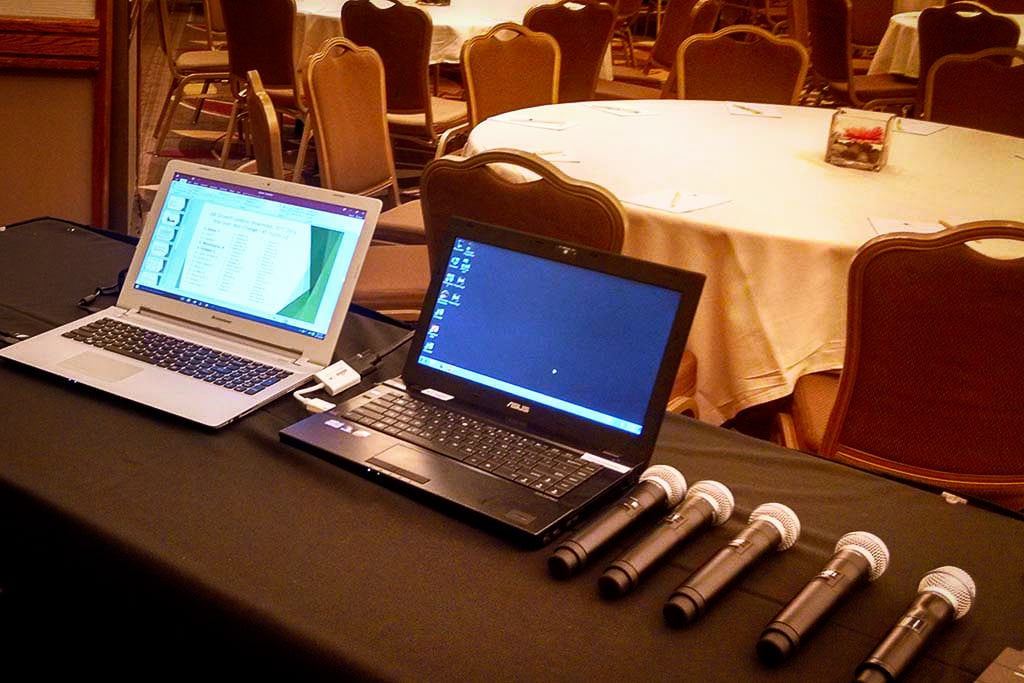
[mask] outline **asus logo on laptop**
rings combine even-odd
[[[528,405],[523,404],[513,401],[508,402],[506,407],[519,412],[524,413],[529,413],[532,408]]]

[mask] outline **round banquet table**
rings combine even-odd
[[[430,63],[459,63],[462,44],[470,37],[484,33],[496,24],[508,21],[521,23],[528,9],[540,0],[452,0],[449,6],[418,5],[431,16],[433,24],[433,38],[430,57]],[[340,11],[345,0],[296,0],[297,14],[295,28],[295,39],[296,51],[299,61],[316,51],[325,39],[341,35]],[[405,4],[416,4],[411,0],[401,0]]]
[[[873,57],[868,70],[868,74],[891,73],[913,78],[920,78],[920,60],[918,40],[918,19],[921,11],[911,11],[896,14],[891,17],[885,33]],[[1021,25],[1021,35],[1018,45],[1024,49],[1024,14],[1005,14]]]
[[[841,367],[844,353],[847,268],[858,246],[877,234],[895,229],[937,230],[939,220],[953,223],[992,218],[1024,220],[1024,139],[932,124],[928,135],[893,132],[887,166],[877,173],[833,166],[823,161],[832,110],[701,101],[658,100],[621,103],[576,103],[539,107],[490,118],[471,131],[466,154],[497,148],[515,148],[541,154],[569,175],[605,186],[625,204],[628,220],[623,251],[628,255],[705,273],[707,279],[688,344],[699,358],[698,398],[702,419],[719,424],[748,407],[788,395],[799,375]],[[896,120],[903,128],[911,129],[915,122]]]

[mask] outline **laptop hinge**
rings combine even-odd
[[[151,318],[160,321],[171,321],[175,326],[184,327],[228,342],[239,343],[242,339],[247,344],[259,350],[270,354],[287,357],[292,363],[299,365],[307,361],[300,350],[272,344],[237,333],[227,333],[219,329],[144,307],[139,307],[126,310],[126,315],[136,315],[143,318]]]

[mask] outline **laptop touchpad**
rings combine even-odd
[[[437,457],[400,445],[395,445],[373,457],[369,458],[367,462],[421,484],[429,482],[431,478],[422,473],[430,470],[430,462]]]
[[[143,369],[105,356],[94,352],[84,352],[58,363],[59,366],[103,380],[110,382],[120,381],[138,373]]]

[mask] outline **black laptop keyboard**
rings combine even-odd
[[[109,318],[100,319],[66,332],[62,336],[104,349],[238,392],[253,395],[293,373],[247,359]]]
[[[600,470],[599,466],[582,459],[579,454],[419,400],[401,392],[389,392],[345,414],[348,419],[454,458],[462,462],[554,497],[561,497]]]

